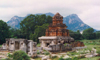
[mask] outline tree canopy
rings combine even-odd
[[[7,23],[1,20],[0,21],[0,44],[4,43],[5,42],[5,38],[8,38],[9,36],[9,28],[10,28],[7,24]]]
[[[84,35],[82,36],[86,39],[92,39],[96,38],[94,31],[94,29],[93,28],[89,28],[89,29],[84,30],[82,35]]]
[[[71,30],[69,30],[69,32],[70,36],[74,38],[75,40],[79,40],[83,39],[83,38],[79,30],[76,31],[78,32],[75,32]]]
[[[32,14],[28,16],[22,21],[21,21],[20,25],[20,29],[22,34],[24,38],[29,39],[34,39],[34,41],[37,41],[39,39],[37,37],[44,35],[46,28],[51,22],[52,24],[52,17],[50,16],[46,16],[45,14],[39,15],[34,15]]]

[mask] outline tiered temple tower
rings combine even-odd
[[[63,23],[63,16],[62,16],[58,13],[57,13],[53,16],[52,21],[53,22],[49,25],[49,29],[46,29],[46,36],[69,36],[69,32],[67,28],[66,30],[67,26],[64,24]]]
[[[67,28],[68,27],[64,24],[63,23],[63,16],[62,16],[58,13],[57,13],[53,16],[52,21],[52,23],[50,24],[48,29],[46,29],[45,36],[39,37],[40,42],[41,44],[41,48],[42,46],[45,50],[45,47],[47,50],[48,46],[53,45],[61,44],[70,43],[74,41],[74,39],[73,38],[69,36],[69,30],[65,28]]]

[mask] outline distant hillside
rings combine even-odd
[[[10,19],[7,23],[7,24],[13,28],[18,29],[20,28],[20,22],[26,17],[30,15],[29,13],[27,16],[23,17],[15,16]],[[45,13],[47,17],[48,15],[53,16],[55,15],[52,13]],[[36,15],[41,15],[41,13],[37,13],[39,14],[33,14]]]
[[[63,23],[64,23],[69,27],[67,28],[73,31],[77,31],[78,30],[83,31],[85,29],[90,28],[92,28],[83,22],[82,21],[76,14],[72,14],[63,18]],[[15,16],[10,19],[7,23],[7,24],[13,28],[15,28],[19,29],[20,27],[20,22],[26,17],[21,17]],[[52,13],[46,13],[45,12],[46,16],[48,15],[53,16],[55,15]],[[43,13],[38,13],[38,15],[41,15]],[[30,15],[29,13],[27,16]],[[35,15],[37,15],[36,13]]]
[[[64,19],[63,23],[64,23],[69,27],[67,28],[73,31],[75,31],[80,30],[80,31],[84,30],[88,28],[92,28],[91,27],[84,23],[83,22],[76,14],[71,14],[71,15],[64,17]]]
[[[19,29],[20,27],[20,22],[26,17],[21,17],[15,16],[11,18],[7,23],[7,24],[13,28]]]

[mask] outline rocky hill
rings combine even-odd
[[[67,28],[73,31],[77,31],[78,30],[82,31],[88,28],[92,28],[91,27],[84,23],[83,22],[76,14],[71,14],[71,15],[64,17],[64,19],[63,23],[64,23],[69,27]]]
[[[7,23],[7,24],[13,28],[18,29],[20,28],[20,22],[26,17],[21,17],[15,16],[11,18]]]
[[[75,14],[72,14],[63,18],[63,23],[65,23],[68,27],[69,30],[77,31],[78,30],[83,31],[84,29],[91,28],[91,27],[86,24]],[[19,29],[20,27],[20,22],[26,17],[21,17],[15,16],[11,18],[7,23],[7,24],[13,28],[15,28]],[[53,16],[55,15],[52,13],[46,13],[45,12],[46,16],[48,15]],[[42,13],[38,14],[38,15],[42,15],[40,14]],[[29,13],[28,15],[30,15]],[[35,13],[35,15],[36,15],[36,14]]]

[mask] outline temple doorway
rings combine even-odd
[[[15,50],[18,50],[19,48],[19,42],[17,41],[15,41]]]
[[[51,43],[46,43],[46,47],[49,47],[47,46]]]

